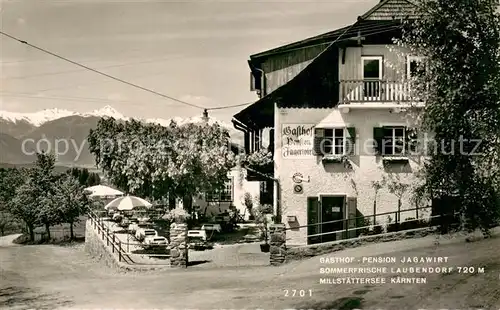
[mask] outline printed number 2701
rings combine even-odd
[[[312,296],[312,291],[311,289],[307,290],[299,290],[295,289],[289,290],[285,289],[284,292],[284,296],[287,297],[301,297]]]

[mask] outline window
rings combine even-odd
[[[333,129],[324,129],[323,151],[325,155],[344,155],[345,151],[345,147],[346,137],[344,128],[337,128]]]
[[[420,75],[425,72],[425,68],[422,64],[424,58],[423,57],[415,56],[408,56],[407,59],[407,76],[409,79]]]
[[[383,56],[362,56],[362,66],[363,88],[364,98],[376,98],[380,96],[380,81],[383,75],[383,69],[382,65],[383,61]]]
[[[226,202],[231,202],[232,200],[233,188],[233,180],[232,178],[227,181],[226,182],[224,187],[223,190],[217,191],[211,193],[207,193],[206,198],[207,201]]]
[[[405,139],[406,135],[405,131],[405,127],[384,127],[383,130],[384,135],[382,143],[382,147],[383,155],[389,155],[389,156],[393,155],[395,156],[400,155],[404,155],[405,145]]]

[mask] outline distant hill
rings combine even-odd
[[[44,110],[36,113],[17,113],[0,111],[0,163],[20,165],[30,164],[35,160],[34,151],[53,151],[56,146],[61,154],[57,159],[57,164],[66,167],[95,167],[94,159],[88,150],[87,137],[91,129],[96,128],[97,123],[101,117],[113,117],[117,119],[126,120],[130,119],[109,106],[87,113],[78,113],[65,110],[55,109]],[[229,131],[233,143],[243,145],[243,135],[229,124],[211,118],[208,122],[220,124]],[[174,117],[173,120],[180,124],[201,122],[201,117],[185,118]],[[148,119],[143,121],[150,123],[155,123],[165,126],[171,123],[171,119]]]
[[[30,168],[34,167],[34,163],[24,164],[16,164],[0,163],[0,168]],[[55,167],[55,172],[58,173],[64,173],[73,167],[57,165]],[[103,173],[99,171],[94,167],[89,168],[87,167],[89,170],[89,172],[93,172],[101,174]],[[83,167],[78,167],[81,168]]]

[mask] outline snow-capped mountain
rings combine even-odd
[[[100,109],[94,110],[91,112],[85,113],[81,116],[88,117],[93,117],[91,116],[98,117],[112,117],[116,119],[125,120],[129,120],[130,118],[125,116],[116,110],[112,107],[108,105]]]
[[[47,109],[32,113],[21,113],[4,111],[0,111],[0,120],[16,123],[19,122],[26,122],[36,127],[38,127],[48,122],[62,118],[71,116],[90,117],[112,117],[121,120],[130,120],[131,118],[124,115],[112,107],[108,105],[103,108],[84,113],[80,113],[62,109],[55,108],[53,109]],[[176,117],[169,119],[156,118],[146,119],[142,120],[149,123],[156,123],[164,126],[168,126],[172,120],[180,125],[188,123],[198,123],[203,121],[202,116],[199,116],[186,118]],[[209,117],[209,124],[217,123],[222,126],[232,130],[232,125]]]
[[[0,119],[11,122],[26,122],[35,126],[39,126],[46,122],[65,117],[70,116],[77,114],[78,113],[62,109],[55,108],[53,109],[47,109],[40,111],[32,113],[21,113],[4,111],[0,111]]]
[[[59,109],[48,109],[33,113],[19,113],[0,111],[0,163],[17,164],[26,164],[34,161],[33,149],[43,146],[56,147],[58,141],[69,141],[68,151],[58,156],[57,160],[59,165],[80,166],[94,166],[94,159],[88,150],[87,139],[90,130],[96,127],[99,119],[103,117],[111,117],[121,120],[130,120],[131,118],[122,114],[110,106],[106,106],[100,109],[85,113],[80,113]],[[149,123],[156,123],[167,127],[172,120],[181,125],[188,123],[198,123],[205,120],[200,116],[186,118],[176,117],[166,119],[156,118],[140,120]],[[217,123],[228,130],[232,141],[237,144],[242,145],[243,137],[242,133],[234,129],[232,125],[209,117],[209,124]]]

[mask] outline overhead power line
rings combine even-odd
[[[87,66],[37,46],[2,31],[0,31],[1,34],[11,39],[57,58],[75,65],[82,68],[116,81],[130,86],[176,102],[195,108],[201,109],[205,111],[226,109],[244,106],[252,104],[253,102],[231,105],[227,106],[213,107],[206,108],[192,103],[187,102],[165,94],[159,92],[122,79],[100,71]],[[364,37],[378,34],[395,30],[396,28],[400,28],[400,26],[394,26],[383,29],[384,28],[379,26],[372,27],[367,27],[365,28],[361,26],[362,30],[373,31],[363,34]],[[349,40],[350,39],[340,39],[353,28],[355,24],[352,24],[343,31],[336,39],[331,42],[322,43],[317,45],[329,44],[324,51],[315,57],[315,59],[321,55],[325,51],[338,42]],[[78,98],[81,99],[100,100],[96,98]],[[119,64],[121,65],[109,66],[112,67],[117,67],[126,65],[128,64]],[[290,50],[301,49],[303,48],[296,48]]]
[[[124,63],[104,66],[100,67],[99,69],[119,68],[122,67],[131,66],[139,64],[155,63],[173,59],[182,58],[182,56],[174,56],[172,57],[166,57],[155,59],[144,60],[140,61]],[[41,73],[29,75],[20,76],[8,77],[9,80],[28,79],[32,78],[49,76],[75,73],[84,72],[82,69],[78,69],[74,70],[68,70],[51,72]]]
[[[6,33],[0,30],[0,34],[26,45],[45,53],[49,54],[55,57],[98,74],[109,78],[128,85],[141,90],[151,93],[170,100],[190,106],[196,108],[205,110],[205,108],[195,104],[189,103],[173,97],[158,92],[147,88],[124,80],[116,77],[97,70],[69,59],[32,44],[13,36]]]

